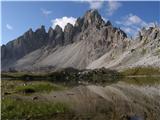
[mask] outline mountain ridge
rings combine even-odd
[[[151,27],[147,30],[143,29],[139,34],[136,40],[130,40],[125,32],[124,32],[119,28],[113,27],[110,21],[105,22],[101,17],[97,10],[92,9],[86,12],[83,17],[78,18],[74,25],[68,23],[65,27],[63,32],[62,28],[58,25],[53,28],[49,28],[47,33],[43,25],[34,32],[31,28],[21,36],[17,38],[17,39],[6,44],[1,47],[2,70],[8,70],[11,68],[18,70],[35,70],[33,71],[49,68],[58,69],[68,67],[73,67],[79,69],[86,69],[84,68],[92,69],[102,67],[117,69],[126,68],[122,66],[130,67],[131,66],[123,64],[123,60],[121,61],[120,59],[126,59],[125,53],[126,54],[137,47],[134,46],[139,46],[144,47],[140,44],[144,44],[144,40],[147,46],[151,42],[157,50],[160,47],[154,44],[160,45],[160,31],[159,26]],[[145,56],[136,55],[143,58]],[[124,56],[124,58],[119,58],[120,56]],[[156,58],[158,62],[160,58]],[[147,43],[146,41],[150,41],[148,39],[151,41]],[[142,51],[146,53],[146,50]],[[134,64],[132,62],[128,64]],[[159,66],[159,64],[155,66]],[[137,62],[138,60],[134,61]]]

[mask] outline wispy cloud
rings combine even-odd
[[[97,1],[89,0],[88,2],[90,6],[91,9],[100,9],[102,7],[103,3],[103,1]]]
[[[108,0],[107,9],[107,15],[109,16],[113,15],[113,14],[117,9],[118,11],[118,7],[119,8],[123,5],[119,2],[110,0],[109,2]]]
[[[74,26],[76,19],[77,18],[71,17],[67,17],[65,16],[61,18],[57,18],[51,21],[52,22],[52,26],[53,28],[57,25],[61,26],[64,31],[65,24],[66,25],[68,23],[73,24]]]
[[[42,8],[41,10],[43,15],[47,16],[53,12],[49,10],[47,10]]]
[[[89,4],[89,8],[92,9],[98,9],[102,8],[104,1],[102,0],[80,0],[80,2],[87,3]]]
[[[129,14],[130,15],[125,15],[127,16],[122,17],[120,21],[116,21],[116,25],[117,24],[121,26],[121,30],[122,29],[127,33],[132,36],[136,36],[138,31],[141,31],[139,30],[143,27],[149,28],[147,27],[154,26],[154,23],[152,22],[148,23],[138,16],[137,15]]]
[[[116,23],[118,24],[122,24],[127,26],[134,25],[145,26],[148,24],[146,22],[136,15],[130,14],[128,15],[127,15],[124,17],[123,17],[121,21],[117,21]]]
[[[107,19],[106,18],[102,16],[102,19],[106,22],[109,20]]]
[[[10,24],[6,24],[6,28],[9,30],[13,30],[13,28]]]

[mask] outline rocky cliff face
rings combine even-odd
[[[122,69],[134,67],[141,66],[145,66],[160,67],[160,27],[156,26],[145,29],[147,28],[143,28],[139,33],[135,40],[129,40],[129,44],[126,50],[120,53],[115,49],[112,52],[104,54],[103,56],[89,64],[87,67],[87,68],[91,69],[104,67],[108,68],[117,69]]]
[[[159,43],[160,33],[159,27],[149,28],[148,30],[144,29],[140,32],[138,37],[134,42],[130,40],[127,36],[121,29],[113,27],[110,21],[104,22],[97,10],[88,10],[84,16],[77,19],[75,25],[68,23],[65,27],[64,32],[61,27],[57,25],[54,29],[50,27],[47,33],[43,25],[40,29],[37,29],[34,33],[31,29],[15,40],[12,41],[1,47],[2,55],[2,70],[8,70],[9,68],[13,68],[19,70],[39,70],[48,68],[52,68],[57,69],[67,67],[74,67],[80,69],[88,68],[107,67],[116,68],[116,66],[123,66],[121,65],[117,65],[116,59],[120,61],[118,58],[119,56],[124,54],[131,49],[136,49],[137,46],[142,46],[138,43],[145,44],[148,53],[152,53],[148,51],[154,49],[155,49],[155,45],[158,49]],[[149,46],[149,50],[147,47],[148,43],[153,44]]]
[[[30,29],[21,36],[16,39],[12,41],[11,41],[5,45],[4,44],[1,48],[1,55],[2,65],[2,69],[6,67],[8,67],[19,59],[26,55],[27,54],[37,49],[38,49],[47,44],[48,38],[48,37],[45,30],[44,26],[40,26],[42,27],[38,29],[34,32]]]
[[[72,43],[73,43],[73,38],[75,30],[74,32],[74,26],[72,24],[68,23],[65,27],[64,32],[64,45],[66,45]]]

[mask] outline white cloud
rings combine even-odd
[[[139,31],[139,27],[138,29],[131,27],[122,26],[121,29],[125,31],[129,36],[135,37],[136,36],[138,31]]]
[[[123,30],[128,33],[132,32],[132,29],[128,27],[122,27]]]
[[[47,10],[42,8],[41,10],[43,15],[47,16],[53,12],[49,10]]]
[[[136,15],[130,14],[124,18],[124,21],[126,25],[135,25],[146,26],[147,25],[145,21],[144,21],[139,17]]]
[[[104,17],[101,18],[106,22],[109,20]]]
[[[13,28],[10,24],[6,24],[6,28],[9,30],[13,30]]]
[[[131,36],[135,36],[142,27],[150,28],[148,27],[154,26],[154,23],[150,22],[152,23],[148,23],[142,19],[138,16],[136,15],[130,14],[126,16],[121,19],[120,21],[116,21],[116,25],[117,23],[120,27],[121,26],[122,29]]]
[[[84,4],[84,2],[89,4],[90,9],[100,9],[102,6],[104,2],[103,0],[80,0],[80,2],[83,2]]]
[[[119,2],[110,0],[109,2],[108,0],[107,11],[107,15],[109,16],[113,15],[113,14],[116,10],[122,6],[123,5]]]
[[[100,9],[102,7],[103,3],[103,1],[97,1],[89,0],[88,2],[90,6],[91,9]]]
[[[72,17],[67,17],[65,16],[61,18],[57,18],[51,21],[52,23],[52,25],[53,29],[56,25],[60,25],[58,26],[62,27],[63,31],[65,26],[68,22],[69,23],[74,25],[76,20],[76,18]]]
[[[138,16],[130,14],[129,19],[128,17],[129,22],[134,23],[136,24],[141,22],[142,21]]]
[[[147,23],[145,27],[147,28],[152,27],[156,25],[158,25],[158,23],[157,22],[153,23],[155,22],[149,22],[151,23]]]

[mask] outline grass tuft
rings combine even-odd
[[[54,103],[48,102],[50,103],[44,102],[46,103],[42,102],[25,101],[25,102],[21,100],[15,100],[10,98],[6,98],[2,100],[2,111],[1,115],[2,119],[6,119],[11,120],[16,119],[14,120],[23,119],[31,119],[29,118],[41,120],[48,119],[52,118],[54,114],[61,113],[65,113],[70,111],[70,106],[64,103]]]
[[[130,75],[151,75],[149,76],[154,75],[160,75],[160,68],[148,67],[137,67],[133,68],[126,69],[120,73],[122,73],[122,74],[127,76]]]
[[[122,81],[129,84],[141,86],[152,85],[159,85],[160,83],[160,78],[158,77],[127,77],[122,80]]]
[[[30,93],[39,92],[47,92],[54,91],[63,90],[66,88],[64,87],[59,85],[48,83],[38,83],[36,84],[28,84],[25,86],[17,86],[15,89],[16,92]]]

